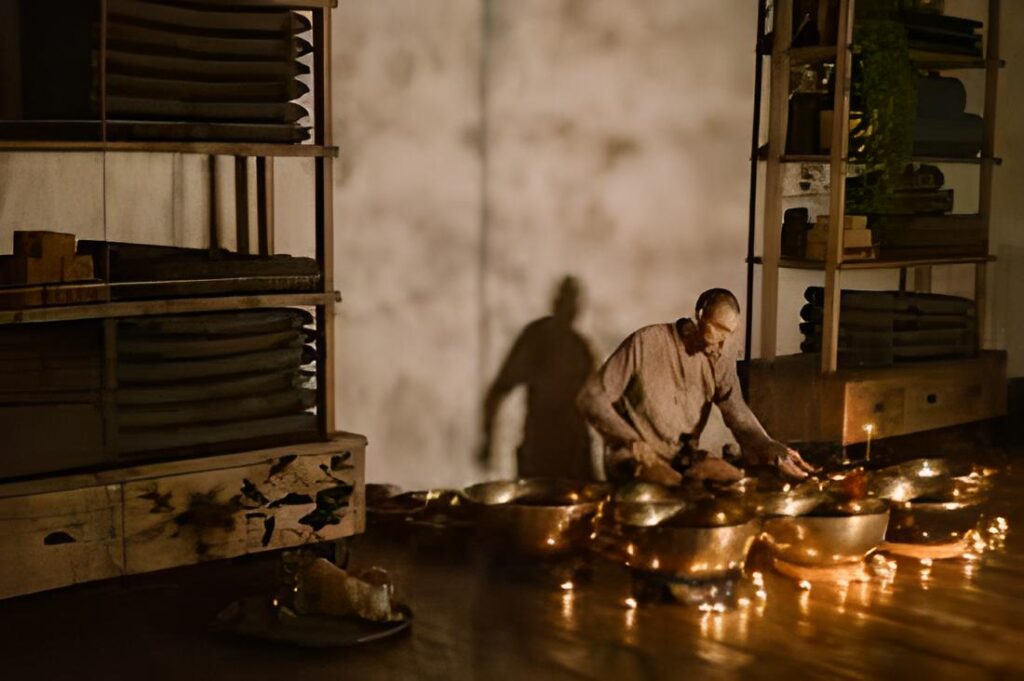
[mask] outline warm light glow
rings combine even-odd
[[[875,427],[874,424],[868,423],[863,426],[863,429],[868,435],[870,437],[874,431]]]
[[[930,567],[933,565],[933,560],[930,558],[923,558],[920,561],[921,566]]]
[[[563,590],[569,591],[573,590],[574,586],[573,582],[571,581],[566,581],[560,585]]]
[[[633,609],[637,608],[638,602],[632,597],[627,597],[625,600],[625,604],[628,608]]]
[[[798,585],[801,589],[808,591],[812,588],[811,582],[807,580],[801,580]]]
[[[763,587],[764,583],[763,574],[756,571],[752,573],[752,583],[756,586]]]
[[[273,607],[277,608],[279,606],[279,602],[277,598],[274,598],[272,602]]]
[[[767,596],[767,592],[763,589],[760,589],[755,592],[756,597],[760,600],[766,600]]]
[[[746,608],[747,606],[748,608],[751,603],[750,599],[745,597],[742,597],[738,599],[738,603],[740,606]]]
[[[556,542],[554,538],[553,538],[548,537],[546,541],[547,545],[552,546],[554,546]]]
[[[934,477],[940,475],[940,472],[930,468],[929,462],[925,461],[919,473],[919,477]]]

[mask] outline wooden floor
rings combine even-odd
[[[992,503],[992,514],[1007,517],[1011,528],[1004,550],[987,552],[972,568],[963,560],[936,561],[925,580],[918,561],[901,561],[892,585],[814,586],[809,592],[765,569],[767,601],[717,615],[677,605],[626,606],[630,577],[615,565],[597,564],[590,583],[578,583],[572,592],[560,590],[557,579],[500,566],[466,538],[433,535],[426,530],[398,539],[374,532],[354,542],[354,564],[379,564],[393,572],[400,596],[416,613],[411,632],[399,638],[348,650],[308,651],[220,639],[205,632],[206,624],[229,600],[272,584],[277,565],[270,554],[89,585],[0,602],[0,677],[7,679],[348,679],[640,679],[949,679],[1024,678],[1024,469],[1004,477]]]

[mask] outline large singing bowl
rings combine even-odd
[[[612,503],[617,529],[616,538],[620,555],[627,566],[637,570],[695,579],[713,578],[741,569],[753,542],[760,532],[760,524],[747,504],[735,499],[724,498],[669,499],[655,496],[649,502],[616,500]]]
[[[504,551],[526,557],[549,558],[584,552],[588,548],[592,531],[592,521],[602,502],[610,494],[610,488],[605,484],[559,480],[526,479],[515,481],[500,481],[477,484],[465,489],[462,494],[474,506],[481,530],[487,539]]]
[[[845,508],[817,509],[810,515],[768,518],[764,524],[764,530],[777,557],[786,562],[800,565],[822,567],[858,562],[883,542],[888,524],[890,512],[887,504],[882,500],[869,499],[847,504]]]
[[[754,519],[739,525],[727,525],[719,527],[692,527],[665,525],[650,527],[623,526],[621,530],[626,565],[634,569],[691,578],[711,578],[727,574],[742,568],[752,544],[760,530],[760,522]]]

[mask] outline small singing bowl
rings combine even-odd
[[[760,531],[760,522],[745,504],[719,498],[682,501],[675,512],[662,519],[655,525],[619,522],[618,535],[623,560],[628,567],[638,570],[694,579],[714,578],[742,569],[751,546]],[[665,502],[650,502],[653,507],[665,506]]]
[[[942,544],[961,540],[977,525],[981,518],[982,512],[980,504],[975,501],[964,502],[954,501],[915,501],[894,506],[885,539],[890,542],[914,544]]]
[[[581,481],[528,479],[516,481],[500,481],[477,484],[465,489],[462,494],[474,508],[484,535],[504,551],[526,557],[549,558],[584,552],[589,547],[592,521],[603,501],[609,496],[610,487],[604,484]]]
[[[938,493],[948,486],[952,473],[949,465],[945,459],[914,459],[913,460],[873,471],[868,474],[867,486],[869,495],[899,503]]]
[[[687,502],[687,496],[681,488],[664,486],[653,483],[634,481],[617,488],[607,509],[614,523],[638,527],[648,527],[657,525],[682,510]]]
[[[842,504],[823,504],[807,515],[769,518],[764,522],[764,531],[776,556],[785,562],[804,566],[825,567],[860,561],[883,542],[890,517],[888,503],[877,499],[866,499]]]

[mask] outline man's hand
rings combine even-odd
[[[782,473],[788,477],[799,480],[807,477],[809,473],[816,472],[817,469],[804,461],[797,451],[780,443],[775,443],[771,450],[774,459],[773,463]]]
[[[617,450],[611,459],[619,464],[632,463],[631,477],[634,479],[669,486],[682,484],[682,476],[660,457],[650,445],[641,440],[635,440],[628,445]]]
[[[686,477],[699,481],[708,480],[715,482],[734,482],[743,478],[743,472],[722,459],[715,457],[709,457],[690,466],[686,471]]]

